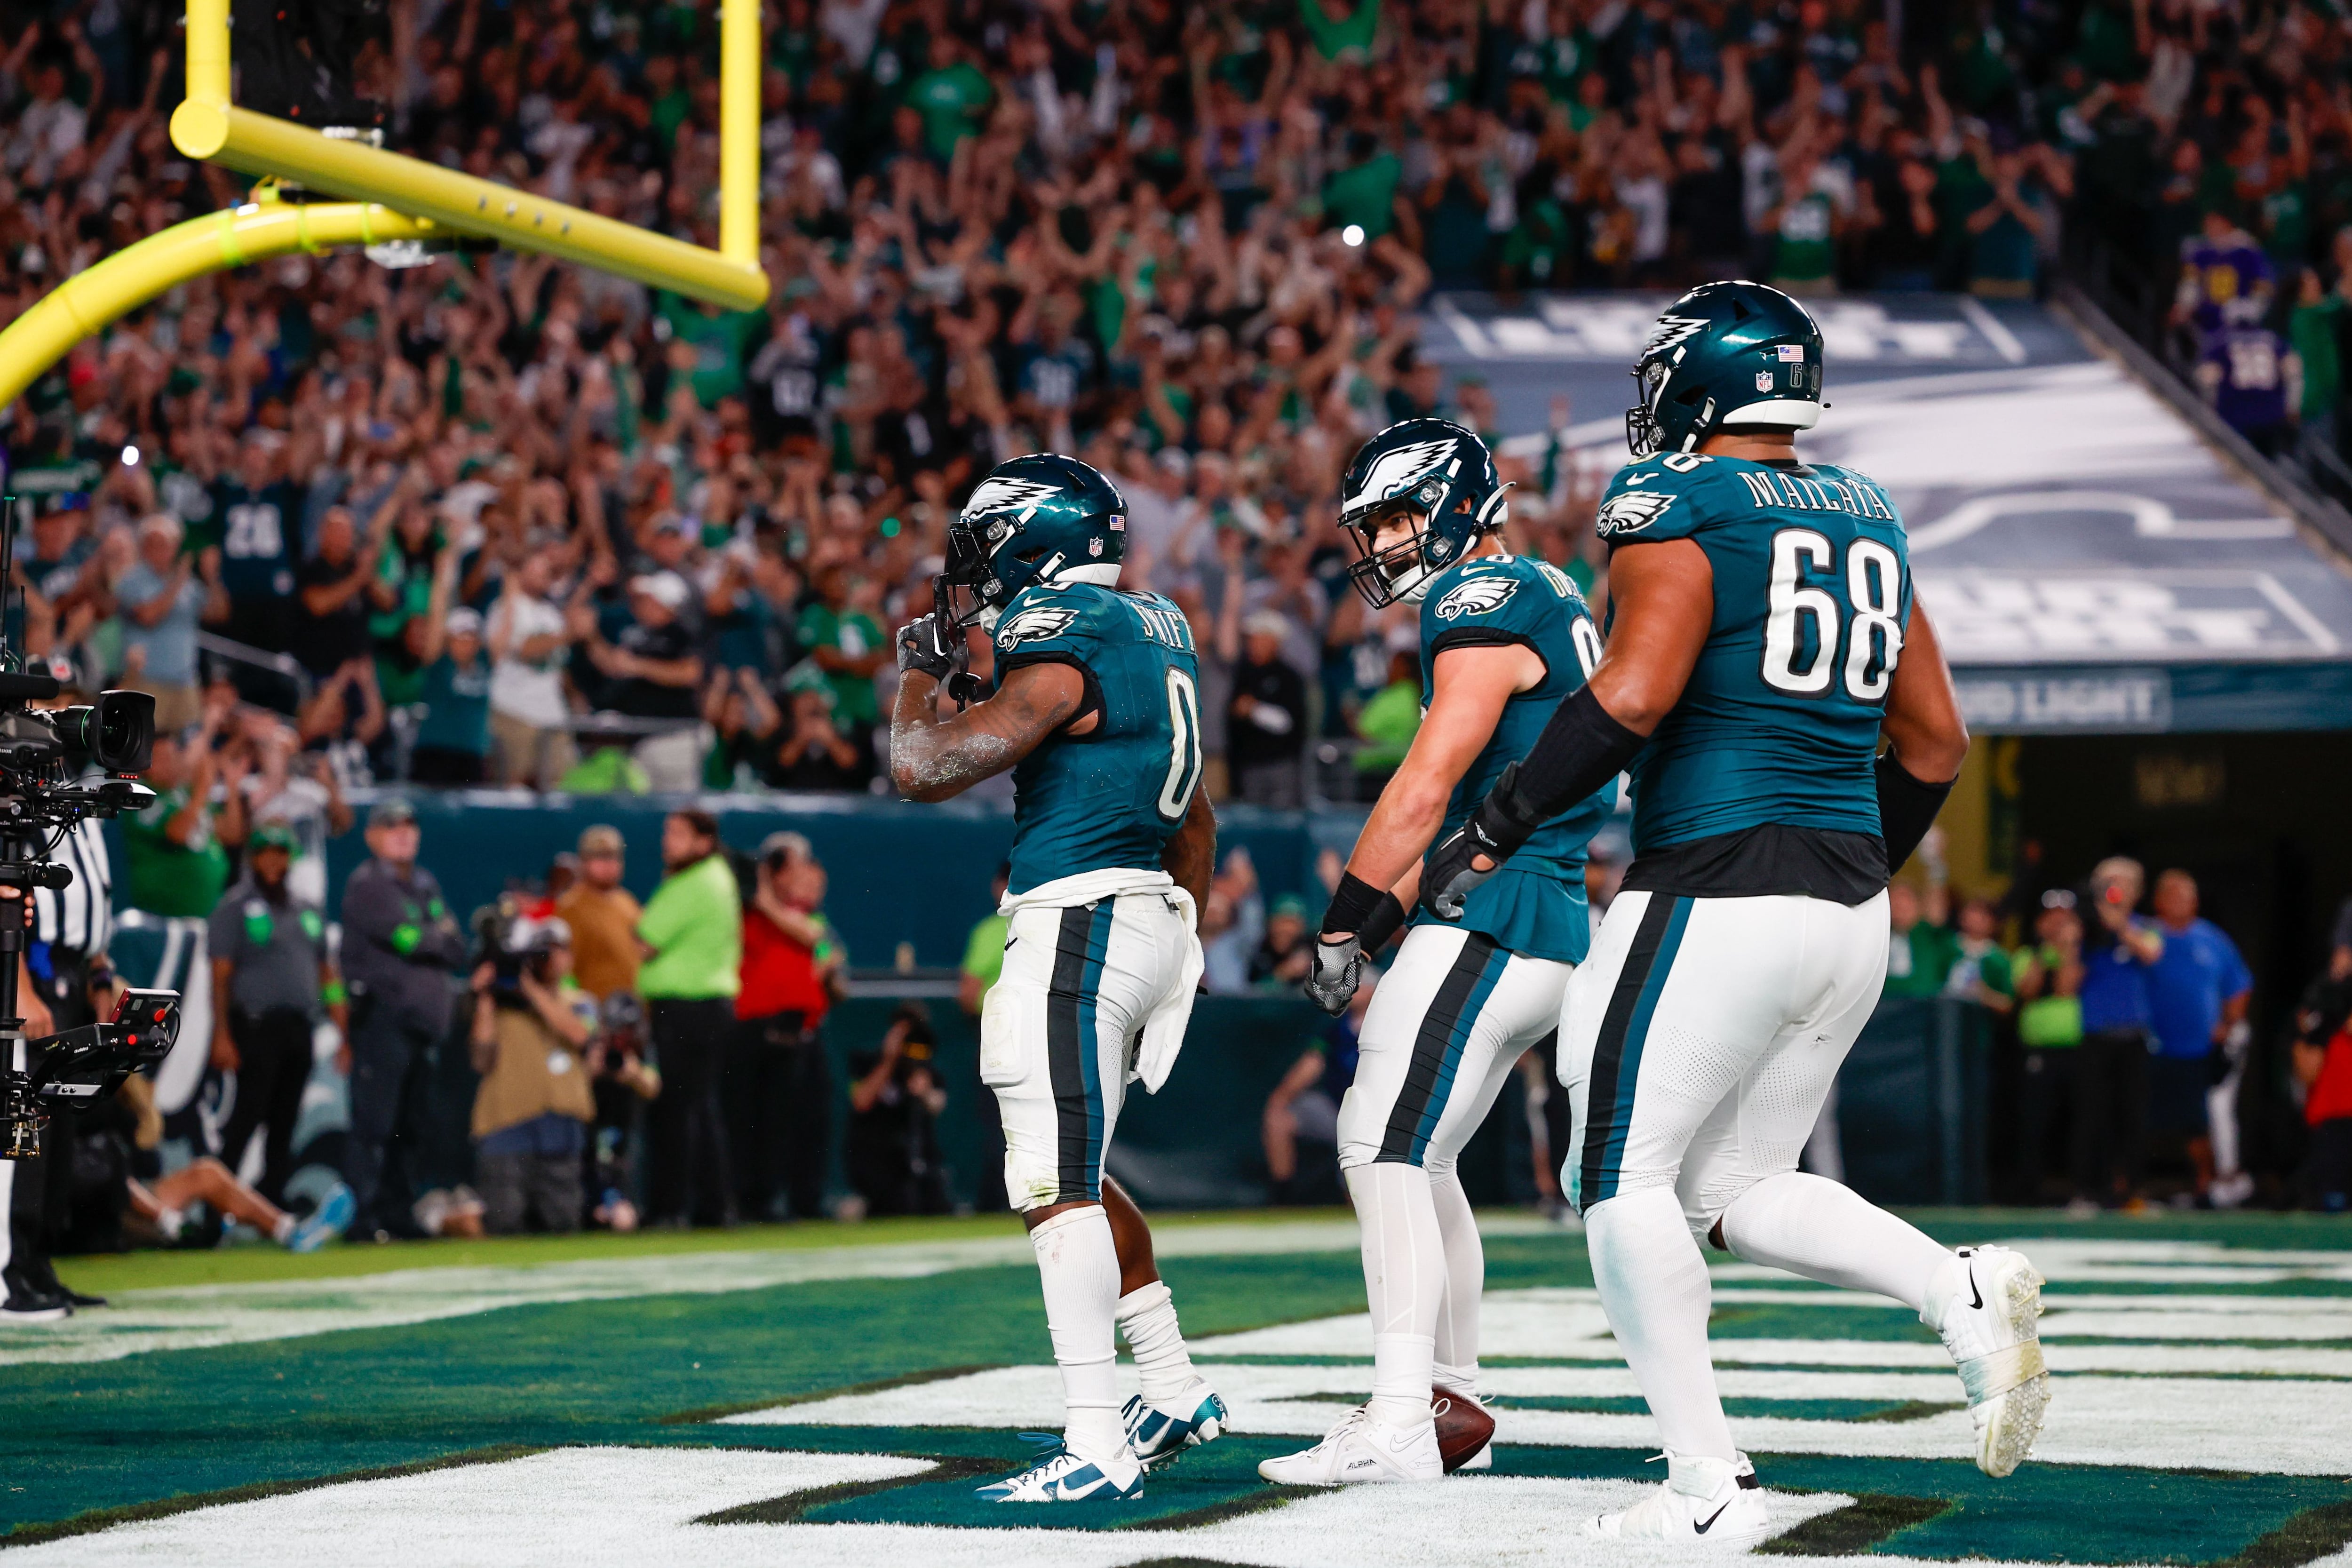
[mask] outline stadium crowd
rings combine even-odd
[[[1497,435],[1494,398],[1420,356],[1414,310],[1432,288],[1658,286],[1739,272],[1798,289],[1959,288],[2019,296],[2045,280],[2069,224],[2137,256],[2196,246],[2183,328],[2211,338],[2210,392],[2248,431],[2334,419],[2352,178],[2343,26],[2305,5],[2008,5],[1915,15],[1906,37],[1863,0],[1773,4],[1337,0],[1255,4],[782,0],[766,8],[763,254],[774,291],[765,311],[731,313],[530,255],[448,256],[394,271],[353,254],[294,258],[184,286],[77,348],[6,416],[14,489],[35,501],[30,643],[82,685],[125,679],[155,691],[173,727],[198,723],[208,672],[289,717],[300,750],[331,758],[341,777],[602,788],[874,788],[890,626],[923,599],[946,516],[992,462],[1038,447],[1080,453],[1119,480],[1133,510],[1130,577],[1170,592],[1192,617],[1210,668],[1209,739],[1234,789],[1269,802],[1348,790],[1349,752],[1376,776],[1412,729],[1400,627],[1341,593],[1332,494],[1354,444],[1393,417],[1443,409]],[[396,0],[351,80],[394,147],[709,243],[715,236],[716,51],[713,5]],[[163,12],[83,1],[0,12],[0,319],[131,239],[247,195],[228,173],[178,158],[164,130],[180,70]],[[1538,446],[1512,458],[1514,544],[1591,577],[1595,482]],[[2242,385],[2262,355],[2224,337],[2273,332],[2272,386]],[[1299,763],[1328,743],[1339,774],[1301,783]]]

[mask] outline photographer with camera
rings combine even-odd
[[[344,889],[341,916],[343,964],[352,1000],[350,1039],[350,1121],[343,1176],[357,1201],[353,1237],[386,1236],[404,1205],[384,1200],[386,1165],[411,1075],[449,1031],[454,976],[467,962],[467,944],[432,873],[416,863],[422,837],[412,805],[397,797],[381,800],[372,808],[365,837],[373,858],[352,871]]]
[[[849,1063],[854,1075],[845,1158],[846,1173],[869,1217],[946,1214],[951,1209],[936,1135],[936,1122],[948,1100],[935,1066],[936,1038],[927,1008],[919,1001],[901,1002],[877,1052],[859,1052]]]
[[[598,1225],[622,1234],[637,1229],[640,1214],[631,1194],[636,1193],[646,1121],[645,1107],[663,1091],[661,1074],[654,1060],[644,1005],[633,993],[617,990],[604,999],[598,1037],[590,1048],[588,1059],[595,1112],[583,1167],[593,1205],[591,1218]]]
[[[477,1152],[477,1185],[485,1205],[484,1227],[492,1235],[520,1234],[534,1221],[540,1230],[564,1234],[580,1228],[583,1213],[583,1157],[597,1111],[588,1062],[597,1037],[599,1016],[594,999],[572,982],[572,934],[562,920],[553,917],[506,919],[493,934],[494,947],[472,975],[472,1064],[481,1075],[470,1127]]]
[[[247,874],[228,890],[210,918],[207,941],[214,975],[215,1023],[210,1058],[214,1068],[236,1075],[233,1107],[222,1132],[221,1158],[233,1171],[241,1165],[247,1144],[256,1130],[267,1128],[265,1164],[257,1190],[272,1204],[283,1206],[285,1184],[293,1168],[291,1140],[312,1066],[314,1026],[322,1010],[349,1041],[345,990],[326,949],[321,912],[292,897],[288,875],[299,844],[291,829],[278,822],[256,827],[249,841]],[[348,1071],[349,1043],[341,1053]]]

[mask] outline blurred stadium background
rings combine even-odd
[[[915,1310],[871,1283],[773,1332],[728,1342],[806,1374],[746,1372],[707,1397],[665,1372],[605,1410],[608,1425],[504,1430],[505,1405],[426,1438],[433,1378],[378,1429],[227,1449],[183,1407],[222,1379],[273,1379],[299,1366],[236,1342],[336,1328],[316,1395],[338,1411],[383,1363],[443,1354],[441,1311],[369,1316],[380,1268],[484,1310],[587,1313],[545,1333],[565,1380],[620,1352],[616,1307],[559,1308],[518,1281],[551,1246],[639,1270],[563,1299],[659,1297],[682,1257],[726,1256],[718,1285],[796,1312],[811,1287],[744,1259],[879,1245],[873,1264],[1022,1297],[1002,1258],[887,1259],[896,1212],[978,1215],[941,1245],[1008,1234],[972,1020],[988,980],[992,877],[1011,838],[1009,784],[943,808],[887,799],[888,632],[927,605],[944,521],[993,462],[1026,450],[1081,455],[1130,502],[1130,572],[1182,605],[1203,651],[1203,710],[1226,857],[1209,914],[1211,987],[1168,1091],[1123,1119],[1111,1167],[1148,1205],[1167,1211],[1336,1202],[1316,1099],[1341,1088],[1349,1027],[1296,994],[1305,928],[1416,719],[1408,622],[1370,613],[1347,590],[1331,495],[1353,446],[1383,423],[1443,411],[1480,429],[1516,484],[1509,535],[1600,601],[1607,576],[1591,526],[1646,325],[1679,288],[1717,276],[1769,279],[1807,299],[1825,333],[1832,408],[1808,449],[1875,475],[1902,507],[1977,741],[1931,847],[1901,876],[1896,976],[1810,1156],[1875,1200],[2049,1210],[1946,1216],[1951,1237],[2071,1236],[2091,1249],[2055,1289],[2203,1290],[2248,1321],[2092,1326],[2085,1340],[2160,1344],[2175,1331],[2245,1352],[2108,1369],[2321,1380],[2345,1371],[2339,1220],[2162,1217],[2208,1206],[2342,1211],[2352,1185],[2352,468],[2342,455],[2344,307],[2352,299],[2352,97],[2337,11],[2291,0],[768,0],[730,88],[713,0],[341,0],[238,5],[234,98],[245,118],[204,143],[228,63],[202,55],[221,12],[138,0],[0,4],[0,415],[20,546],[19,647],[77,689],[152,689],[178,740],[158,758],[165,805],[110,829],[116,968],[186,987],[182,1047],[154,1083],[159,1126],[115,1140],[149,1180],[208,1154],[306,1213],[352,1162],[351,1089],[322,1025],[286,1157],[226,1146],[236,1074],[211,1062],[213,924],[263,824],[296,844],[292,881],[334,928],[371,812],[404,800],[461,923],[504,899],[508,917],[562,911],[599,996],[627,990],[635,963],[595,967],[660,879],[662,828],[681,807],[712,811],[746,890],[790,910],[746,979],[745,1028],[693,1090],[722,1104],[730,1149],[615,1062],[589,1131],[587,1215],[744,1229],[562,1243],[451,1240],[478,1226],[478,1074],[461,1021],[422,1046],[394,1104],[386,1199],[364,1228],[420,1247],[66,1260],[68,1282],[133,1294],[62,1326],[0,1327],[24,1384],[21,1435],[106,1382],[109,1414],[179,1411],[190,1458],[148,1480],[110,1476],[94,1418],[59,1458],[12,1438],[5,1519],[20,1530],[175,1494],[423,1463],[498,1446],[646,1441],[656,1415],[1042,1357],[1017,1313],[933,1358]],[[2146,1078],[2076,1073],[2063,1010],[2020,995],[2072,894],[2113,856],[2192,878],[2203,917],[2243,966],[2166,979],[2137,1018],[2155,1042]],[[1564,1134],[1532,1058],[1463,1164],[1496,1212],[1498,1280],[1581,1289],[1547,1151]],[[2181,1547],[1944,1523],[1917,1554],[2300,1563],[2338,1548],[2295,1486],[2181,1503],[2249,1524]],[[1207,1332],[1353,1311],[1344,1234],[1250,1242],[1239,1216],[1204,1226]],[[255,184],[247,110],[511,189],[477,228],[453,192],[389,165]],[[280,226],[150,297],[110,281],[109,258],[207,214]],[[246,1315],[290,1280],[341,1281],[265,1334],[188,1327],[218,1284]],[[2168,1459],[2147,1442],[2074,1450],[2082,1464],[2231,1466],[2188,1428]],[[1757,1413],[1839,1425],[1838,1454],[1912,1398]],[[724,1170],[723,1196],[648,1191],[653,1165],[688,1159]],[[123,1244],[106,1212],[43,1220],[64,1250]],[[1638,1401],[1529,1384],[1528,1408],[1639,1414]],[[463,1352],[488,1384],[541,1352],[485,1342]],[[1824,1474],[1818,1484],[1905,1498],[1921,1475]],[[1844,1334],[1828,1308],[1769,1331],[1790,1340]],[[984,1391],[982,1426],[1044,1418]],[[2263,1448],[2242,1468],[2332,1469]],[[950,1452],[947,1437],[892,1438],[891,1452]]]

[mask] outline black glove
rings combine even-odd
[[[1482,884],[1543,824],[1544,818],[1525,814],[1515,798],[1519,763],[1510,763],[1466,821],[1431,850],[1422,880],[1421,903],[1439,919],[1448,921],[1459,921],[1467,895]],[[1480,857],[1491,862],[1483,871],[1473,864]]]
[[[897,635],[898,665],[901,671],[919,670],[942,681],[954,668],[955,656],[943,636],[936,614],[922,616],[899,629]]]
[[[1364,954],[1356,936],[1336,940],[1318,936],[1312,946],[1312,968],[1304,986],[1307,994],[1330,1016],[1343,1015],[1359,986]]]

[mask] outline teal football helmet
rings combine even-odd
[[[1636,459],[1661,451],[1689,452],[1719,429],[1759,426],[1801,429],[1813,427],[1821,416],[1823,344],[1818,325],[1796,299],[1768,286],[1738,280],[1701,285],[1677,300],[1660,317],[1634,368],[1639,403],[1626,413],[1627,443]]]
[[[1478,536],[1503,525],[1507,517],[1507,489],[1486,445],[1475,433],[1446,419],[1414,418],[1388,426],[1365,443],[1354,458],[1342,486],[1340,525],[1354,537],[1362,557],[1348,569],[1350,581],[1372,607],[1418,601],[1432,577],[1462,558]],[[1381,548],[1378,538],[1401,517],[1416,522],[1411,535]]]
[[[958,517],[949,524],[943,570],[934,580],[935,607],[943,626],[990,626],[1013,597],[1033,584],[1054,587],[1080,582],[1115,587],[1123,560],[1127,520],[1123,497],[1108,478],[1083,461],[1054,454],[1033,454],[1000,464],[972,491]]]

